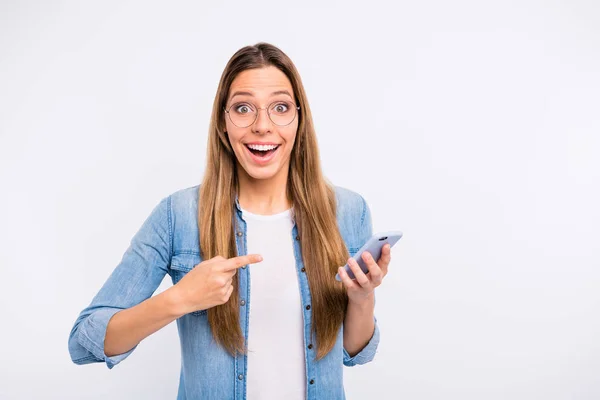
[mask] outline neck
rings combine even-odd
[[[287,195],[287,174],[278,174],[270,179],[255,179],[246,174],[245,171],[238,171],[239,184],[238,191],[238,202],[242,208],[252,213],[263,215],[269,215],[282,212],[291,208],[292,204]]]

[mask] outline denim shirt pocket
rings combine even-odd
[[[172,256],[170,269],[173,285],[177,284],[180,280],[198,264],[201,262],[200,256],[198,254],[190,253],[180,253]],[[207,310],[198,310],[190,313],[187,315],[199,316],[206,315]]]
[[[359,248],[360,247],[348,247],[348,250],[350,257],[354,257],[354,255],[358,252]]]

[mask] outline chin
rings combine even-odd
[[[240,151],[236,151],[236,155],[238,167],[239,167],[238,172],[242,173],[252,180],[267,180],[272,179],[283,173],[283,169],[290,164],[285,160],[289,160],[290,154],[278,154],[269,162],[262,165],[258,164],[253,160],[245,146],[241,146]],[[278,152],[287,150],[283,145],[278,150]]]
[[[271,168],[266,169],[252,168],[247,169],[242,166],[245,173],[249,178],[257,180],[267,180],[275,177],[280,172],[281,168],[275,170]]]

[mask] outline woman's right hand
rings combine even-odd
[[[179,314],[184,315],[191,312],[199,310],[203,310],[226,303],[229,299],[233,291],[232,280],[238,269],[243,266],[249,264],[254,264],[262,261],[262,257],[256,253],[250,255],[240,256],[227,259],[221,256],[217,256],[199,263],[190,271],[175,285],[171,289],[177,293],[176,297],[178,305]]]

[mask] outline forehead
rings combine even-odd
[[[290,81],[284,73],[275,67],[270,66],[262,68],[246,70],[237,75],[230,87],[228,97],[230,97],[236,92],[240,91],[252,93],[256,97],[268,97],[271,93],[282,90],[287,90],[293,97],[293,89]]]

